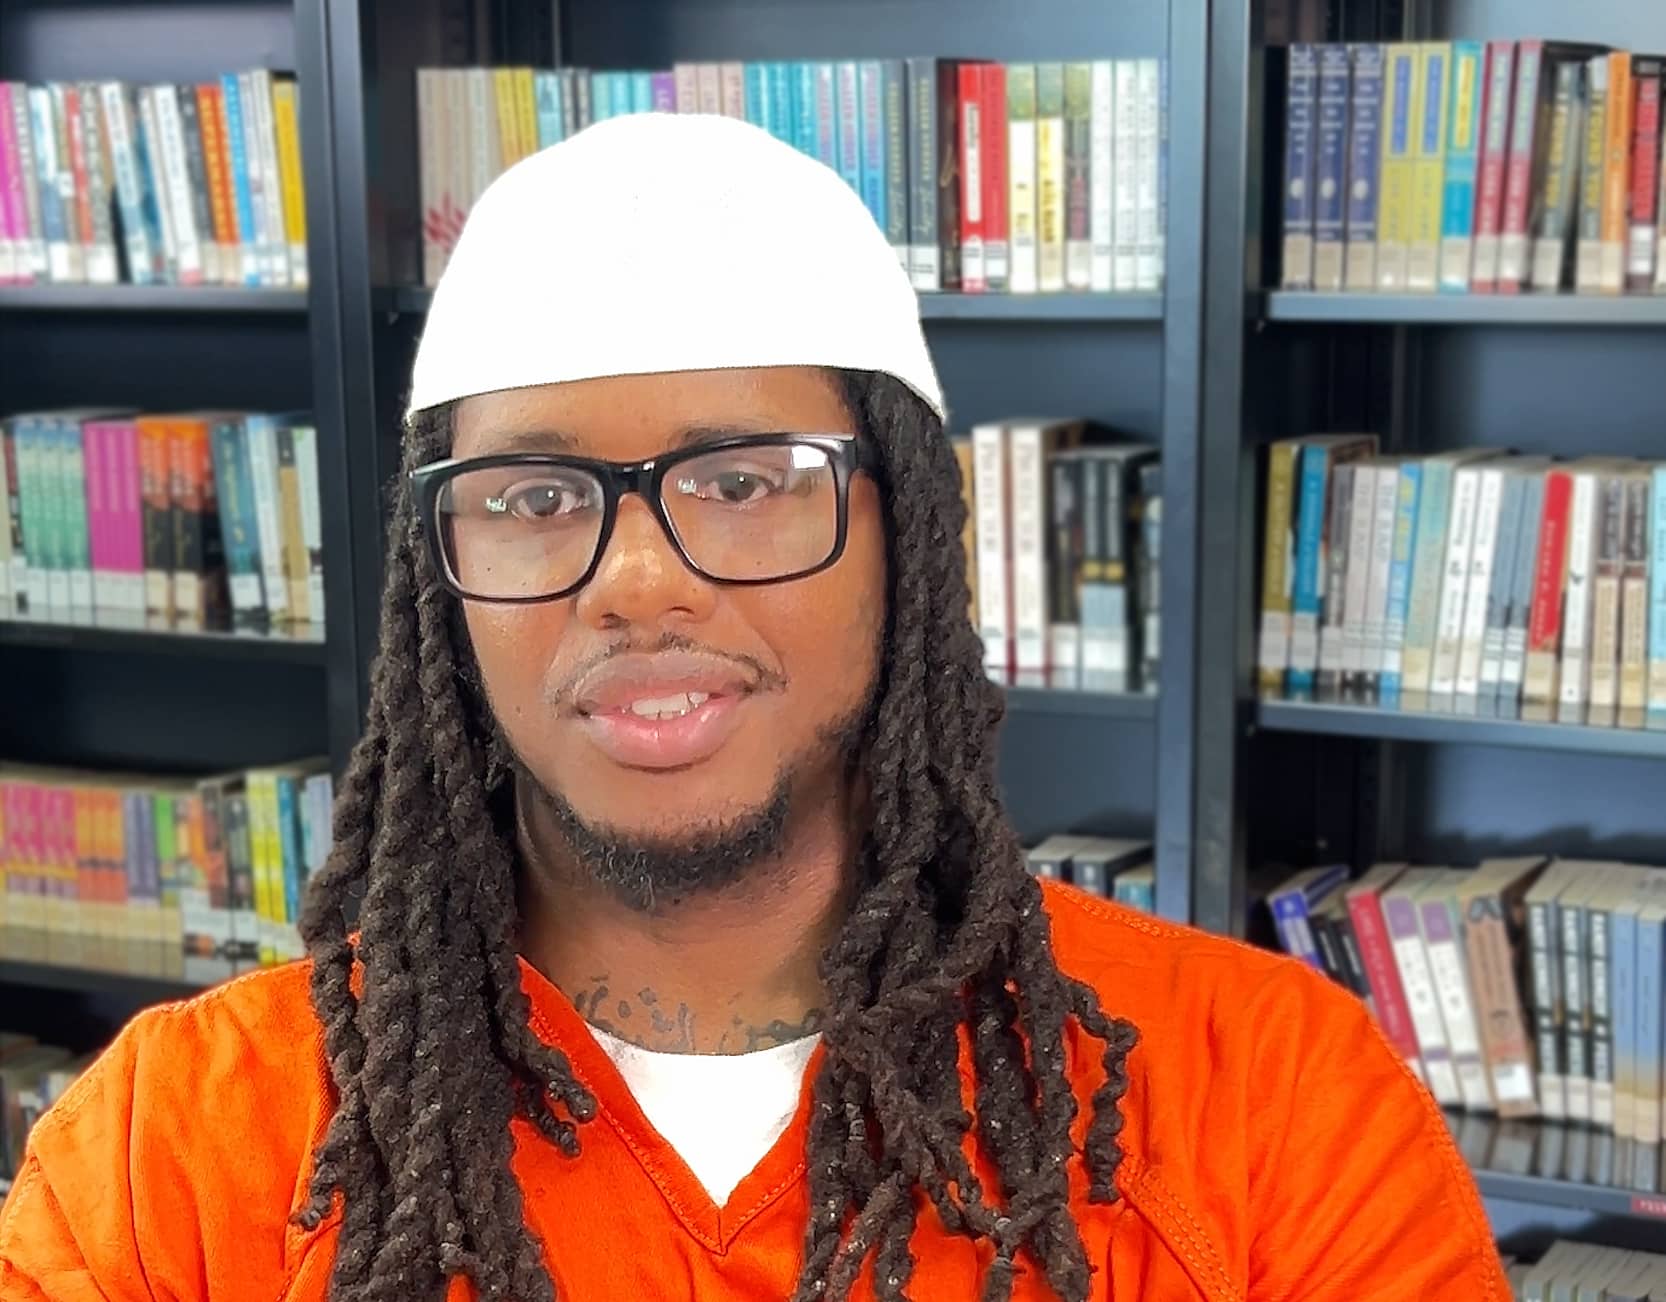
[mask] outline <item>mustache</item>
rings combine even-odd
[[[563,674],[546,694],[546,703],[559,709],[576,708],[580,692],[589,678],[609,662],[627,655],[638,656],[668,653],[686,653],[724,662],[743,669],[756,691],[780,691],[788,685],[785,676],[747,653],[721,651],[686,635],[668,632],[648,642],[624,640],[597,651]]]

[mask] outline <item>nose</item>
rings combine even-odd
[[[598,631],[635,627],[651,630],[699,623],[711,617],[717,598],[715,587],[688,566],[646,503],[634,493],[621,499],[612,535],[592,577],[576,597],[575,614]]]

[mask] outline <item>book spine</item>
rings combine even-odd
[[[959,138],[960,155],[956,169],[960,185],[960,237],[963,291],[981,293],[988,289],[985,266],[983,156],[983,65],[970,61],[959,65],[958,78],[960,107]]]
[[[792,64],[777,60],[766,65],[769,108],[768,130],[778,139],[789,144],[793,144],[795,127],[793,98],[795,81]],[[649,105],[652,111],[675,112],[675,82],[670,72],[656,72],[650,75]],[[900,76],[901,60],[883,60],[882,65],[882,101],[893,81],[892,68]],[[889,192],[892,171],[899,166],[888,156],[886,162],[887,188]]]
[[[1079,596],[1083,554],[1083,535],[1081,477],[1088,465],[1079,458],[1055,454],[1047,466],[1049,483],[1047,575],[1049,582],[1049,606],[1048,686],[1069,690],[1080,686],[1082,628]]]
[[[235,210],[222,90],[217,82],[205,82],[195,88],[202,136],[214,243],[218,246],[219,283],[231,285],[239,282],[241,273]]]
[[[939,222],[936,165],[939,150],[936,60],[926,58],[912,58],[907,61],[909,87],[908,104],[911,128],[909,137],[910,217],[910,278],[916,290],[931,292],[943,288],[938,233]],[[818,133],[826,129],[826,118],[822,118]],[[818,83],[818,106],[821,92]]]
[[[1478,1027],[1471,998],[1454,907],[1449,898],[1420,899],[1420,920],[1436,991],[1464,1106],[1472,1110],[1489,1111],[1493,1106],[1490,1088],[1482,1058]]]
[[[985,424],[973,428],[975,502],[977,506],[977,583],[980,633],[984,644],[985,670],[1000,681],[1006,681],[1012,669],[1013,650],[1008,565],[1009,546],[1007,534],[1007,433],[1001,425]]]
[[[1642,1187],[1654,1185],[1655,1171],[1650,1169],[1651,1162],[1658,1161],[1654,1148],[1662,1139],[1663,1073],[1665,1069],[1663,1019],[1659,1016],[1643,1016],[1644,1009],[1660,1010],[1666,997],[1666,917],[1656,908],[1641,914],[1638,931],[1636,1005],[1640,1013],[1637,1055],[1637,1076],[1634,1135],[1637,1143],[1635,1183]]]
[[[165,626],[172,622],[171,560],[172,556],[171,515],[172,507],[168,476],[168,437],[166,425],[153,419],[139,423],[140,466],[142,482],[145,589],[145,613],[150,623]]]
[[[1653,467],[1650,515],[1649,610],[1649,634],[1646,721],[1650,729],[1666,728],[1666,464]]]
[[[300,497],[301,536],[305,555],[307,579],[307,607],[310,620],[315,629],[321,629],[325,621],[323,552],[322,547],[322,514],[319,490],[319,470],[316,427],[310,426],[295,426],[292,431]]]
[[[1138,182],[1138,139],[1139,133],[1138,82],[1135,61],[1123,59],[1114,62],[1113,145],[1115,171],[1112,184],[1114,224],[1113,264],[1113,288],[1118,291],[1133,291],[1137,286]]]
[[[13,472],[10,467],[11,455],[10,450],[11,438],[9,426],[4,422],[0,422],[0,621],[9,618],[16,614],[12,577],[14,561],[13,523],[15,518]],[[3,837],[4,824],[0,822],[0,837]],[[4,891],[3,880],[0,880],[0,896]],[[0,854],[0,865],[4,862],[3,854]],[[3,918],[0,918],[0,927],[4,926]],[[0,852],[4,843],[0,839]],[[0,119],[0,131],[4,120]]]
[[[862,177],[863,158],[861,124],[861,105],[858,66],[855,61],[843,60],[835,63],[835,100],[838,171],[845,183],[860,196],[863,192]]]
[[[1440,1003],[1418,920],[1417,901],[1404,895],[1390,894],[1383,901],[1384,917],[1419,1046],[1428,1085],[1437,1102],[1444,1106],[1456,1105],[1464,1101],[1447,1041]]]
[[[881,60],[884,152],[884,230],[902,269],[908,270],[910,248],[908,146],[909,141],[907,96],[909,85],[905,63],[899,59]],[[788,65],[779,64],[781,88],[785,100],[797,84]],[[796,129],[795,115],[790,112],[793,106],[789,101],[784,109],[783,131],[790,133]],[[782,137],[791,142],[792,136],[788,134]]]
[[[11,83],[0,80],[0,285],[26,281],[26,218],[22,211],[20,170],[16,152]],[[0,885],[0,902],[5,895]]]
[[[1287,80],[1283,222],[1282,288],[1289,289],[1310,289],[1314,288],[1315,186],[1320,74],[1317,46],[1305,42],[1292,44],[1287,51]]]
[[[309,562],[301,524],[301,495],[294,448],[293,426],[280,422],[275,428],[279,530],[282,541],[282,561],[288,589],[288,607],[291,619],[300,622],[310,622],[309,593]]]
[[[1347,196],[1346,187],[1351,69],[1350,51],[1346,45],[1332,43],[1319,46],[1318,94],[1313,209],[1311,272],[1312,287],[1322,291],[1341,290],[1344,276]]]
[[[240,280],[245,287],[260,285],[260,276],[254,188],[250,167],[248,126],[245,120],[242,82],[236,73],[226,73],[221,78],[220,85],[226,120],[226,133],[238,237]]]
[[[1320,701],[1340,700],[1343,663],[1348,547],[1351,536],[1354,464],[1343,463],[1332,466],[1328,496],[1324,558],[1324,596],[1320,632],[1317,696]]]
[[[1262,575],[1263,583],[1258,665],[1260,690],[1263,697],[1276,698],[1283,695],[1291,656],[1294,541],[1293,522],[1298,463],[1301,459],[1301,444],[1294,439],[1275,443],[1269,451],[1266,519]]]
[[[84,205],[85,193],[84,159],[77,159],[76,138],[79,134],[74,87],[55,82],[48,85],[51,118],[50,127],[55,139],[57,169],[55,178],[64,225],[68,268],[65,279],[78,284],[86,279],[85,253],[90,237],[90,214]]]
[[[1600,482],[1596,536],[1596,556],[1590,592],[1591,618],[1588,724],[1612,727],[1616,721],[1619,702],[1619,685],[1621,590],[1625,566],[1624,550],[1626,525],[1627,479],[1620,474],[1605,474]]]
[[[1295,454],[1300,487],[1292,490],[1296,504],[1293,571],[1283,584],[1289,591],[1289,632],[1288,669],[1284,675],[1283,692],[1291,700],[1312,700],[1317,686],[1321,600],[1325,585],[1324,540],[1327,489],[1330,476],[1331,448],[1316,442],[1298,447]],[[1280,565],[1291,566],[1289,537],[1280,541]],[[1284,445],[1274,445],[1276,454]]]
[[[1081,576],[1078,596],[1082,626],[1081,685],[1089,690],[1110,690],[1116,682],[1115,580],[1112,567],[1115,562],[1118,502],[1111,499],[1120,486],[1114,482],[1107,457],[1084,457],[1080,465],[1083,527]]]
[[[1470,287],[1476,292],[1491,292],[1497,289],[1506,174],[1515,72],[1515,43],[1506,40],[1487,43],[1484,79],[1484,116],[1479,146],[1474,241]]]
[[[1505,483],[1505,471],[1497,466],[1480,469],[1475,521],[1462,608],[1454,692],[1456,713],[1477,714],[1485,635]]]
[[[1568,553],[1564,598],[1557,720],[1566,723],[1584,723],[1589,684],[1591,621],[1591,580],[1594,567],[1599,490],[1598,474],[1589,470],[1575,473],[1568,536]]]
[[[1531,287],[1539,291],[1557,291],[1567,288],[1571,269],[1569,255],[1575,228],[1582,147],[1583,95],[1585,64],[1572,60],[1557,62],[1551,70],[1554,92],[1545,146],[1545,169],[1533,226]]]
[[[1414,153],[1421,83],[1417,46],[1407,43],[1395,43],[1387,46],[1383,117],[1385,126],[1379,184],[1381,195],[1378,221],[1377,288],[1384,291],[1403,291],[1407,286],[1414,192]]]
[[[1500,679],[1504,656],[1509,599],[1519,547],[1522,505],[1526,484],[1525,473],[1505,473],[1489,582],[1485,597],[1477,695],[1479,713],[1486,717],[1497,717]]]
[[[1375,889],[1348,893],[1347,906],[1373,1000],[1375,1013],[1385,1033],[1412,1071],[1422,1079],[1422,1066],[1417,1037],[1384,919],[1382,901]]]
[[[71,264],[67,223],[58,182],[59,163],[50,92],[46,87],[32,86],[26,90],[33,140],[36,185],[47,259],[47,279],[55,283],[70,280]]]
[[[1468,968],[1490,1095],[1501,1117],[1524,1117],[1536,1115],[1532,1051],[1518,991],[1516,937],[1512,936],[1512,921],[1507,915],[1508,901],[1497,894],[1480,894],[1468,900],[1462,918],[1461,947],[1468,953]]]
[[[877,226],[884,230],[887,222],[886,191],[886,152],[883,71],[878,60],[863,60],[857,65],[859,110],[861,195]],[[747,67],[759,67],[760,84],[767,86],[761,65],[753,64]],[[765,120],[759,124],[767,126],[768,107],[767,100],[763,109]]]
[[[1063,291],[1065,283],[1066,177],[1064,66],[1058,62],[1045,62],[1037,65],[1037,182],[1038,284],[1041,292]]]
[[[1534,584],[1527,631],[1521,710],[1523,719],[1548,722],[1559,698],[1558,673],[1563,596],[1567,573],[1568,541],[1574,477],[1564,470],[1552,469],[1546,476],[1534,568]]]
[[[1451,45],[1451,92],[1442,202],[1439,271],[1440,289],[1451,292],[1468,292],[1473,272],[1473,254],[1482,114],[1487,90],[1483,66],[1484,48],[1479,42],[1459,41]]]
[[[981,117],[981,169],[986,281],[991,292],[1009,291],[1011,280],[1009,199],[1009,177],[1006,69],[1001,63],[989,63],[983,67],[983,109]]]
[[[1382,670],[1379,700],[1384,709],[1399,709],[1402,698],[1406,638],[1412,579],[1412,565],[1423,478],[1423,464],[1409,459],[1400,468],[1383,643]]]
[[[1007,70],[1010,255],[1010,291],[1016,293],[1033,293],[1039,289],[1039,268],[1037,234],[1037,198],[1036,67],[1029,64],[1012,64]]]
[[[251,413],[245,420],[245,438],[249,455],[251,493],[258,529],[258,550],[262,568],[262,585],[264,605],[269,619],[275,623],[287,622],[290,617],[288,585],[284,566],[275,423],[271,416]]]
[[[1620,902],[1613,912],[1610,925],[1613,1052],[1613,1128],[1616,1139],[1634,1139],[1636,1123],[1636,1046],[1638,1023],[1636,997],[1638,922],[1638,899],[1634,896]]]
[[[1353,478],[1343,629],[1342,697],[1347,701],[1358,701],[1363,698],[1366,669],[1367,608],[1369,603],[1373,540],[1376,536],[1376,511],[1379,468],[1371,465],[1357,466]]]
[[[744,86],[744,64],[734,61],[727,61],[719,64],[719,79],[721,102],[721,112],[726,116],[744,120],[746,116]],[[845,61],[848,66],[848,77],[853,90],[855,85],[855,70],[853,61]],[[614,114],[628,111],[628,105],[616,102],[613,107]],[[838,71],[838,78],[843,82],[847,76],[847,69],[841,65]],[[859,190],[859,185],[852,184],[852,188]]]
[[[222,536],[226,559],[233,627],[240,631],[263,631],[265,620],[261,586],[261,567],[258,548],[258,525],[254,514],[247,453],[242,424],[234,418],[217,422],[211,434]]]
[[[1399,471],[1395,464],[1378,467],[1372,519],[1371,561],[1362,626],[1360,696],[1365,702],[1376,703],[1379,699],[1386,616],[1394,537],[1398,513]]]
[[[1482,471],[1475,467],[1463,467],[1457,470],[1454,481],[1450,530],[1447,537],[1429,691],[1431,708],[1451,709],[1456,686],[1459,653],[1462,640],[1464,607],[1480,495]]]
[[[1139,607],[1144,620],[1140,642],[1140,666],[1139,683],[1142,691],[1153,692],[1157,689],[1161,650],[1161,568],[1163,523],[1162,516],[1161,462],[1154,459],[1141,466],[1138,499],[1140,518],[1140,537],[1143,541],[1139,571]]]
[[[1586,928],[1583,896],[1559,903],[1558,918],[1561,928],[1560,942],[1564,1014],[1562,1059],[1566,1070],[1567,1116],[1572,1120],[1589,1122],[1591,1118],[1591,1080],[1589,1054],[1589,957],[1585,946]]]
[[[305,881],[305,867],[300,842],[300,810],[296,779],[287,773],[277,775],[274,783],[277,811],[279,897],[276,901],[279,924],[273,942],[279,962],[292,961],[305,955],[298,931],[301,892]]]
[[[1598,272],[1598,290],[1607,294],[1619,294],[1625,285],[1629,228],[1630,164],[1633,128],[1634,92],[1631,54],[1623,52],[1609,53],[1610,108],[1604,150],[1602,215]]]
[[[1539,146],[1544,54],[1543,41],[1526,40],[1516,43],[1515,77],[1501,225],[1497,289],[1502,292],[1517,292],[1527,284],[1531,267],[1530,212],[1539,178],[1536,156]]]
[[[279,160],[277,133],[275,122],[274,79],[267,70],[257,69],[250,74],[260,169],[265,200],[264,240],[267,272],[264,282],[276,286],[287,286],[295,283],[294,271],[290,264],[283,176]],[[510,164],[506,155],[503,166]],[[509,108],[513,116],[513,100]]]
[[[204,249],[196,222],[196,208],[187,160],[184,133],[176,87],[163,83],[153,89],[164,192],[160,200],[166,204],[174,235],[174,257],[177,281],[187,285],[202,284],[205,278]]]
[[[1314,932],[1313,920],[1310,916],[1305,888],[1294,888],[1274,895],[1269,901],[1275,924],[1287,953],[1319,971],[1325,970]]]
[[[1064,189],[1065,229],[1065,288],[1086,291],[1091,288],[1092,266],[1090,187],[1089,175],[1092,141],[1091,93],[1092,87],[1092,64],[1085,62],[1073,62],[1065,65],[1064,141],[1065,145]]]
[[[1452,47],[1450,43],[1428,42],[1419,47],[1418,96],[1412,171],[1412,209],[1406,287],[1413,292],[1432,292],[1438,287],[1442,228],[1443,181],[1447,131],[1448,105],[1452,97]]]
[[[50,261],[44,222],[44,199],[38,184],[39,169],[33,130],[33,108],[29,88],[21,82],[11,83],[13,138],[15,142],[17,170],[16,190],[21,199],[26,231],[24,268],[28,281],[50,279]]]
[[[1046,539],[1048,519],[1045,500],[1048,441],[1044,427],[1021,423],[1008,430],[1008,463],[1010,476],[1012,603],[1013,608],[1017,683],[1028,686],[1046,686],[1048,630],[1047,606]]]
[[[87,250],[87,280],[95,284],[116,284],[119,278],[113,210],[113,197],[108,139],[102,127],[102,113],[99,89],[96,83],[86,82],[77,86],[81,132],[86,163],[87,207],[92,229],[92,238]]]
[[[1163,276],[1164,227],[1162,182],[1165,112],[1162,61],[1146,57],[1135,62],[1135,78],[1137,117],[1135,168],[1136,194],[1135,277],[1134,290],[1154,293],[1161,288]]]
[[[1496,710],[1500,718],[1520,717],[1529,622],[1537,573],[1538,541],[1544,501],[1545,475],[1541,470],[1527,474],[1523,487],[1520,525],[1508,602]]]
[[[1599,897],[1586,909],[1587,945],[1590,978],[1590,1022],[1591,1122],[1598,1127],[1612,1130],[1614,1123],[1613,1047],[1611,983],[1610,914],[1606,900]]]
[[[197,233],[205,282],[216,285],[221,281],[220,248],[214,231],[204,138],[199,105],[194,84],[186,83],[177,87],[177,105],[184,148],[187,182],[191,200],[194,228]]]
[[[1602,254],[1602,230],[1604,215],[1604,166],[1609,117],[1619,106],[1611,101],[1610,67],[1606,57],[1596,57],[1586,63],[1582,145],[1576,212],[1574,288],[1580,293],[1594,293],[1599,291]]]
[[[1631,142],[1629,220],[1625,283],[1627,291],[1647,292],[1653,288],[1659,228],[1659,185],[1660,181],[1662,60],[1637,56],[1633,63],[1634,107]]]
[[[793,143],[800,152],[812,157],[816,157],[818,128],[817,111],[817,81],[815,64],[801,61],[790,66],[794,106]],[[696,112],[693,68],[688,65],[678,65],[676,72],[678,112]],[[913,92],[910,85],[905,92],[905,150],[911,147],[906,137],[913,124],[908,101]],[[903,61],[905,86],[909,81],[908,63]],[[912,176],[913,159],[910,154],[907,173]],[[684,71],[687,67],[688,89],[684,90]]]
[[[195,459],[190,422],[179,420],[170,423],[167,440],[168,472],[171,502],[171,601],[176,621],[180,627],[196,630],[204,629],[201,486],[195,472]]]
[[[83,429],[79,420],[70,417],[59,420],[60,468],[65,516],[63,524],[67,561],[69,607],[79,617],[90,617],[93,607],[90,531],[86,490],[87,480]]]
[[[1096,292],[1110,292],[1113,288],[1114,209],[1113,204],[1114,148],[1114,70],[1111,60],[1097,60],[1092,64],[1088,179],[1090,219],[1090,288]]]
[[[1618,712],[1619,725],[1626,728],[1638,728],[1644,725],[1647,701],[1650,492],[1649,471],[1640,469],[1625,476],[1626,505],[1622,560]]]
[[[1532,1018],[1536,1048],[1538,1097],[1541,1114],[1548,1119],[1561,1119],[1567,1115],[1565,1066],[1562,1033],[1563,1016],[1559,916],[1554,896],[1529,899],[1527,910],[1527,926]]]
[[[288,78],[274,78],[271,85],[271,101],[275,154],[282,198],[282,228],[290,285],[304,289],[309,283],[307,260],[306,211],[300,149],[296,82]],[[527,154],[537,149],[536,125],[532,118],[532,102],[529,69],[517,70],[517,90],[522,110],[522,132]]]
[[[257,285],[271,286],[276,284],[271,241],[273,204],[280,202],[276,180],[267,170],[265,152],[266,106],[262,104],[261,89],[252,71],[238,74],[244,143],[243,165],[249,179],[253,221],[250,237]],[[478,70],[479,76],[471,88],[472,109],[478,114],[476,146],[481,148],[476,161],[476,196],[497,172],[502,154],[502,138],[496,123],[493,82],[490,70]]]

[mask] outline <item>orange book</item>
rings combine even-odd
[[[171,555],[170,570],[175,618],[184,626],[195,629],[226,627],[226,605],[211,451],[211,422],[203,416],[175,416],[169,421],[168,466],[171,501]]]
[[[214,241],[220,246],[221,281],[227,284],[241,284],[237,230],[230,175],[230,160],[227,142],[222,90],[217,82],[199,84],[196,89]]]
[[[1628,226],[1634,85],[1631,53],[1619,51],[1608,55],[1609,105],[1606,119],[1602,185],[1601,250],[1599,269],[1600,292],[1619,294],[1624,287]]]
[[[172,559],[173,553],[169,459],[170,419],[162,416],[144,416],[137,419],[141,490],[141,513],[145,591],[145,610],[148,624],[165,627],[171,625],[173,614]]]

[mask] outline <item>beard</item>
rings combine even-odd
[[[760,865],[779,860],[786,850],[793,819],[801,804],[846,797],[872,716],[872,696],[848,714],[825,725],[806,749],[784,765],[768,797],[755,806],[673,834],[654,836],[587,819],[558,791],[546,786],[516,757],[517,789],[538,803],[545,818],[538,820],[560,843],[554,848],[583,874],[639,913],[653,913],[695,897],[719,894],[744,882]]]

